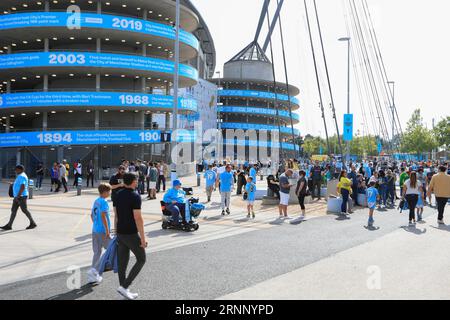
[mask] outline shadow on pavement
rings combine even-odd
[[[0,229],[0,235],[4,235],[16,233],[27,231],[29,230],[17,230],[13,231],[9,230],[4,230]]]
[[[450,226],[446,225],[439,225],[439,227],[431,226],[433,228],[437,230],[445,231],[450,232]]]
[[[409,226],[402,226],[401,228],[407,232],[417,235],[423,235],[427,233],[427,229],[426,228],[422,229],[419,229],[415,226],[417,225],[411,225]]]
[[[93,288],[94,286],[90,284],[86,284],[79,289],[73,290],[66,293],[56,295],[52,297],[47,298],[46,300],[76,300],[81,298],[93,292]]]

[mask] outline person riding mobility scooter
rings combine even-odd
[[[186,198],[186,194],[182,187],[180,180],[174,180],[172,188],[168,190],[164,196],[163,201],[161,201],[161,205],[163,216],[162,229],[173,229],[187,231],[194,231],[198,230],[199,226],[195,219],[200,215],[201,211],[205,208],[204,205],[198,203],[198,199],[192,198],[188,200]]]

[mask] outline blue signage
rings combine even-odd
[[[122,92],[32,92],[30,93],[22,93],[4,94],[0,95],[0,110],[14,108],[43,107],[85,106],[100,107],[136,107],[160,109],[172,110],[173,106],[173,96],[146,94],[142,94]],[[193,99],[179,98],[179,105],[180,111],[186,111],[197,112],[197,101]]]
[[[125,17],[101,14],[82,13],[78,15],[76,14],[61,12],[31,12],[29,13],[19,13],[0,16],[0,30],[4,30],[21,28],[40,27],[63,27],[71,29],[81,28],[96,28],[109,29],[133,32],[175,40],[175,31],[172,26],[145,20]],[[180,30],[180,41],[198,50],[199,50],[199,42],[197,38],[184,30]]]
[[[345,114],[344,117],[344,127],[343,140],[347,142],[353,140],[353,114]]]
[[[379,154],[381,153],[383,149],[381,140],[378,140],[377,145],[377,150]]]
[[[15,147],[38,146],[50,146],[73,145],[95,145],[100,144],[104,145],[127,144],[138,144],[157,143],[161,142],[161,131],[156,130],[146,131],[122,131],[119,130],[115,131],[56,131],[34,132],[28,132],[8,133],[0,134],[0,147]]]
[[[278,126],[266,125],[262,124],[240,123],[222,123],[221,126],[222,129],[233,129],[254,130],[267,130],[267,131],[271,130],[278,131]],[[288,134],[292,134],[292,129],[289,127],[281,127],[281,132],[284,133]],[[299,134],[299,130],[294,128],[294,134],[297,135]]]
[[[274,100],[275,98],[275,94],[270,92],[259,91],[245,90],[219,90],[218,92],[219,96],[245,97],[252,98],[269,99]],[[288,101],[289,96],[282,94],[277,94],[276,98],[279,100],[284,101]],[[299,105],[299,100],[295,97],[291,97],[291,103],[298,105]]]
[[[171,139],[172,135],[172,131],[163,132],[159,130],[113,130],[109,131],[54,131],[5,133],[0,134],[0,148],[13,147],[48,146],[95,145],[116,145],[139,144],[149,144],[165,142],[166,138]],[[175,138],[177,142],[194,142],[196,135],[195,131],[183,130],[178,130]]]
[[[143,56],[84,52],[37,52],[35,53],[24,53],[0,55],[0,70],[21,68],[44,67],[83,67],[106,68],[113,68],[146,71],[173,74],[175,65],[172,61]],[[194,68],[188,65],[180,64],[180,76],[192,79],[198,82],[198,71]]]
[[[218,111],[224,113],[240,113],[260,115],[266,115],[275,116],[276,118],[277,112],[275,109],[271,109],[257,108],[241,106],[220,106],[222,107],[218,107]],[[290,114],[289,111],[283,110],[279,110],[278,113],[280,117],[289,118],[290,118]],[[293,120],[298,121],[300,120],[299,114],[292,112],[292,116]]]

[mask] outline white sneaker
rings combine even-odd
[[[102,275],[101,277],[98,273],[96,277],[96,282],[94,283],[99,284],[103,281]]]
[[[306,216],[305,218],[305,215],[301,215],[300,218],[300,220],[305,220]]]
[[[128,290],[130,289],[126,289],[121,286],[117,289],[117,292],[125,298],[129,300],[133,300],[137,299],[138,295],[137,293],[133,293]]]
[[[438,224],[443,225],[446,223],[442,220],[438,220]]]
[[[92,268],[87,272],[88,278],[88,283],[96,283],[98,280],[98,276],[99,276],[97,272],[98,271],[93,268]]]

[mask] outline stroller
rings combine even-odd
[[[172,219],[172,213],[167,209],[164,201],[161,201],[161,208],[163,216],[162,227],[163,230],[172,229],[179,230],[187,232],[196,231],[199,229],[199,225],[196,220],[204,209],[206,209],[204,205],[199,203],[199,198],[190,198],[186,204],[186,218],[189,222],[183,224],[181,215],[179,218],[180,220],[178,224],[175,224]]]

